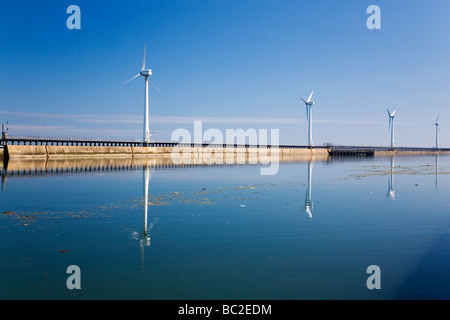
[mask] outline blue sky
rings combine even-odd
[[[153,70],[152,80],[161,91],[150,90],[150,129],[155,140],[169,140],[174,129],[183,128],[193,131],[193,120],[203,120],[203,128],[234,129],[280,129],[280,144],[306,144],[307,136],[305,108],[299,97],[307,98],[314,89],[313,136],[316,145],[328,142],[338,144],[389,145],[388,117],[385,108],[396,109],[396,141],[399,146],[433,146],[435,134],[433,123],[440,113],[441,147],[450,147],[450,62],[450,2],[446,0],[421,1],[309,0],[234,0],[80,1],[25,1],[19,0],[0,3],[0,122],[9,121],[9,134],[18,135],[141,139],[144,103],[144,81],[141,77],[126,84],[121,84],[138,73],[141,67],[143,46],[147,42],[147,66]],[[81,8],[81,30],[70,30],[66,27],[67,7],[74,4]],[[381,30],[370,30],[366,27],[367,7],[374,4],[381,8]]]

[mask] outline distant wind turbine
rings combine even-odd
[[[394,148],[395,145],[394,140],[394,120],[396,111],[390,112],[388,108],[387,111],[387,112],[389,116],[389,128],[391,132],[391,148]]]
[[[151,134],[149,130],[149,115],[148,92],[148,83],[150,82],[153,87],[159,92],[159,89],[147,78],[152,75],[152,70],[150,69],[146,69],[145,67],[146,53],[146,44],[144,44],[143,60],[142,65],[141,71],[138,74],[122,84],[125,84],[136,78],[140,75],[145,77],[145,100],[144,105],[145,103],[144,116],[144,132],[143,137],[146,144],[150,143],[150,138]]]
[[[440,115],[439,114],[435,122],[436,132],[436,149],[439,149],[439,119]]]
[[[314,101],[311,101],[312,96],[314,92],[315,91],[312,91],[309,97],[306,101],[302,98],[301,98],[305,104],[306,108],[306,114],[308,125],[308,146],[311,147],[313,143],[312,136],[312,124],[311,109],[314,104]]]

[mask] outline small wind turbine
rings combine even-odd
[[[145,96],[144,123],[144,133],[143,137],[146,144],[150,143],[150,138],[151,134],[149,130],[149,115],[148,92],[148,83],[150,82],[153,87],[159,92],[159,89],[147,78],[152,75],[152,70],[150,69],[146,69],[145,67],[146,53],[146,44],[144,44],[144,48],[143,57],[142,67],[140,73],[123,83],[124,84],[125,84],[136,78],[140,75],[145,77]]]
[[[313,143],[312,140],[312,129],[311,112],[311,108],[314,104],[314,101],[311,101],[312,96],[314,92],[315,91],[312,91],[309,97],[306,101],[302,98],[301,98],[305,104],[306,108],[306,114],[308,125],[308,146],[311,147]]]
[[[390,112],[388,108],[387,111],[387,112],[389,116],[389,128],[391,132],[391,148],[394,148],[395,145],[394,140],[394,120],[396,111]]]
[[[436,149],[439,149],[439,119],[440,115],[439,114],[435,122],[436,132]]]

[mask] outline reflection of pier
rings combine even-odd
[[[89,174],[99,172],[139,170],[145,167],[165,169],[163,168],[178,168],[200,166],[221,166],[214,164],[207,165],[205,164],[174,164],[170,158],[140,159],[134,159],[120,158],[118,159],[82,159],[54,160],[42,160],[38,159],[22,160],[10,160],[1,168],[0,173],[4,179],[13,177],[18,178],[25,176],[41,176],[83,174]]]
[[[162,168],[183,167],[194,166],[186,164],[173,164],[170,158],[144,159],[132,159],[123,158],[119,159],[82,159],[54,160],[42,160],[38,159],[28,160],[10,160],[3,166],[2,174],[6,175],[10,177],[49,175],[54,174],[78,174],[96,172],[106,172],[111,171],[134,170],[141,169],[144,167]]]
[[[7,161],[0,161],[0,174],[3,182],[6,182],[7,178],[18,178],[28,176],[71,175],[90,174],[99,172],[139,170],[145,167],[156,168],[160,169],[169,168],[228,166],[257,165],[262,165],[258,162],[252,163],[242,163],[238,162],[222,163],[189,162],[177,161],[179,159],[168,156],[166,157],[160,157],[152,158],[83,158],[53,159],[10,159]],[[292,155],[277,159],[281,162],[304,162],[311,158],[310,156],[296,156]],[[328,160],[328,154],[317,159]]]

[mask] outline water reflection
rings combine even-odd
[[[432,195],[439,203],[430,210],[427,202],[428,192],[401,193],[396,202],[385,202],[386,198],[395,199],[395,188],[402,190],[417,178],[426,179],[428,188],[438,184],[438,174],[448,173],[449,158],[434,156],[420,159],[397,156],[373,159],[335,159],[334,167],[314,158],[304,159],[301,165],[283,167],[278,177],[262,178],[239,168],[209,170],[165,170],[169,165],[146,160],[134,162],[130,159],[111,161],[34,162],[10,163],[7,170],[2,167],[2,186],[10,183],[8,192],[2,193],[2,218],[14,220],[2,226],[2,247],[4,275],[13,275],[2,291],[3,297],[17,286],[22,286],[9,297],[20,298],[32,288],[42,287],[42,281],[27,283],[18,279],[30,271],[36,260],[39,277],[45,270],[43,265],[64,262],[79,264],[88,270],[92,266],[105,265],[105,280],[123,274],[127,282],[112,290],[108,285],[104,293],[113,298],[122,297],[124,292],[131,293],[127,298],[133,298],[140,288],[153,288],[142,292],[142,298],[154,299],[175,298],[209,297],[231,298],[220,293],[230,290],[244,292],[236,298],[318,298],[338,297],[374,298],[389,297],[402,280],[402,274],[414,274],[409,283],[417,284],[418,274],[433,274],[437,263],[442,264],[443,285],[448,284],[446,256],[442,255],[449,242],[439,232],[448,229],[447,199]],[[388,266],[383,270],[394,270],[388,276],[394,289],[379,291],[384,296],[375,296],[360,283],[368,265],[373,263]],[[72,210],[79,210],[78,201],[66,204],[65,199],[76,193],[83,201],[81,209],[97,214],[96,218],[111,217],[105,225],[99,220],[43,220],[49,218],[72,217]],[[32,198],[25,205],[23,199],[29,190],[36,190],[36,198],[46,193],[57,199],[60,184],[66,182],[68,187],[51,206],[44,199]],[[182,201],[194,197],[203,186],[215,206],[204,207],[198,202]],[[174,207],[159,207],[159,194],[172,194],[174,188],[182,188],[180,196],[166,198]],[[431,244],[438,249],[413,273],[415,266]],[[25,227],[20,219],[31,216],[41,219],[35,228]],[[260,216],[239,207],[242,198],[248,200],[247,208],[262,208]],[[424,286],[426,290],[440,287],[421,282],[408,292],[417,293]],[[312,198],[312,170],[315,174],[315,208]],[[86,189],[78,188],[95,179],[98,185]],[[338,205],[347,211],[336,219],[335,209]],[[109,190],[108,194],[97,197],[91,190]],[[406,212],[401,215],[389,215],[399,207]],[[109,241],[111,251],[105,250],[101,241]],[[111,239],[111,230],[124,230]],[[138,170],[124,176],[119,170]],[[275,214],[282,204],[286,214]],[[313,224],[309,223],[313,214],[320,214]],[[441,188],[445,188],[447,175],[441,179]],[[111,200],[111,209],[100,209]],[[66,254],[55,253],[60,249],[70,249]],[[31,236],[33,247],[26,251]],[[278,277],[266,277],[275,270]],[[87,174],[87,179],[71,176]],[[425,210],[429,211],[425,220],[421,212]],[[162,220],[167,228],[157,228]],[[101,239],[91,247],[91,239]],[[302,184],[296,183],[299,171]],[[253,188],[235,188],[248,184]],[[51,179],[61,174],[69,177]],[[92,254],[95,250],[102,250],[100,255]],[[330,283],[329,287],[318,285],[325,282]],[[354,294],[352,288],[362,288]],[[222,182],[221,175],[230,179]],[[371,230],[371,237],[367,237],[367,230]],[[93,292],[83,289],[82,294]]]
[[[395,200],[394,178],[395,157],[393,155],[390,160],[390,177],[388,177],[388,189],[387,196],[386,196],[388,199]]]
[[[147,166],[143,168],[143,182],[144,188],[143,206],[144,210],[143,219],[143,227],[142,232],[133,232],[132,234],[133,238],[139,240],[140,251],[141,257],[141,268],[144,272],[144,247],[149,247],[151,242],[150,231],[153,227],[157,220],[155,218],[149,226],[148,221],[148,208],[150,204],[148,200],[149,198],[148,193],[149,195],[149,183],[151,179],[151,174],[154,168]]]
[[[435,186],[437,191],[438,187],[438,181],[439,169],[438,171],[439,167],[439,155],[435,155]]]
[[[305,202],[304,208],[306,213],[308,214],[309,218],[312,218],[313,207],[312,196],[312,174],[313,164],[312,160],[310,160],[307,165],[308,171],[307,176],[308,174],[308,179],[306,191]]]
[[[1,172],[1,190],[3,191],[6,187],[7,179],[7,175],[6,168],[4,167],[2,167]]]
[[[110,171],[136,169],[140,169],[146,166],[153,168],[197,167],[234,166],[242,166],[263,164],[258,162],[252,163],[229,162],[221,163],[198,162],[192,161],[187,163],[177,160],[177,158],[169,155],[162,155],[157,157],[147,158],[136,158],[132,157],[116,158],[72,158],[60,159],[56,158],[42,159],[12,158],[6,161],[0,160],[0,170],[2,177],[9,176],[19,176],[32,175],[37,176],[41,175],[81,173],[87,173],[95,171]],[[279,158],[279,162],[303,162],[310,161],[311,155],[286,155],[282,154]],[[315,160],[326,161],[330,158],[328,155],[313,156]]]

